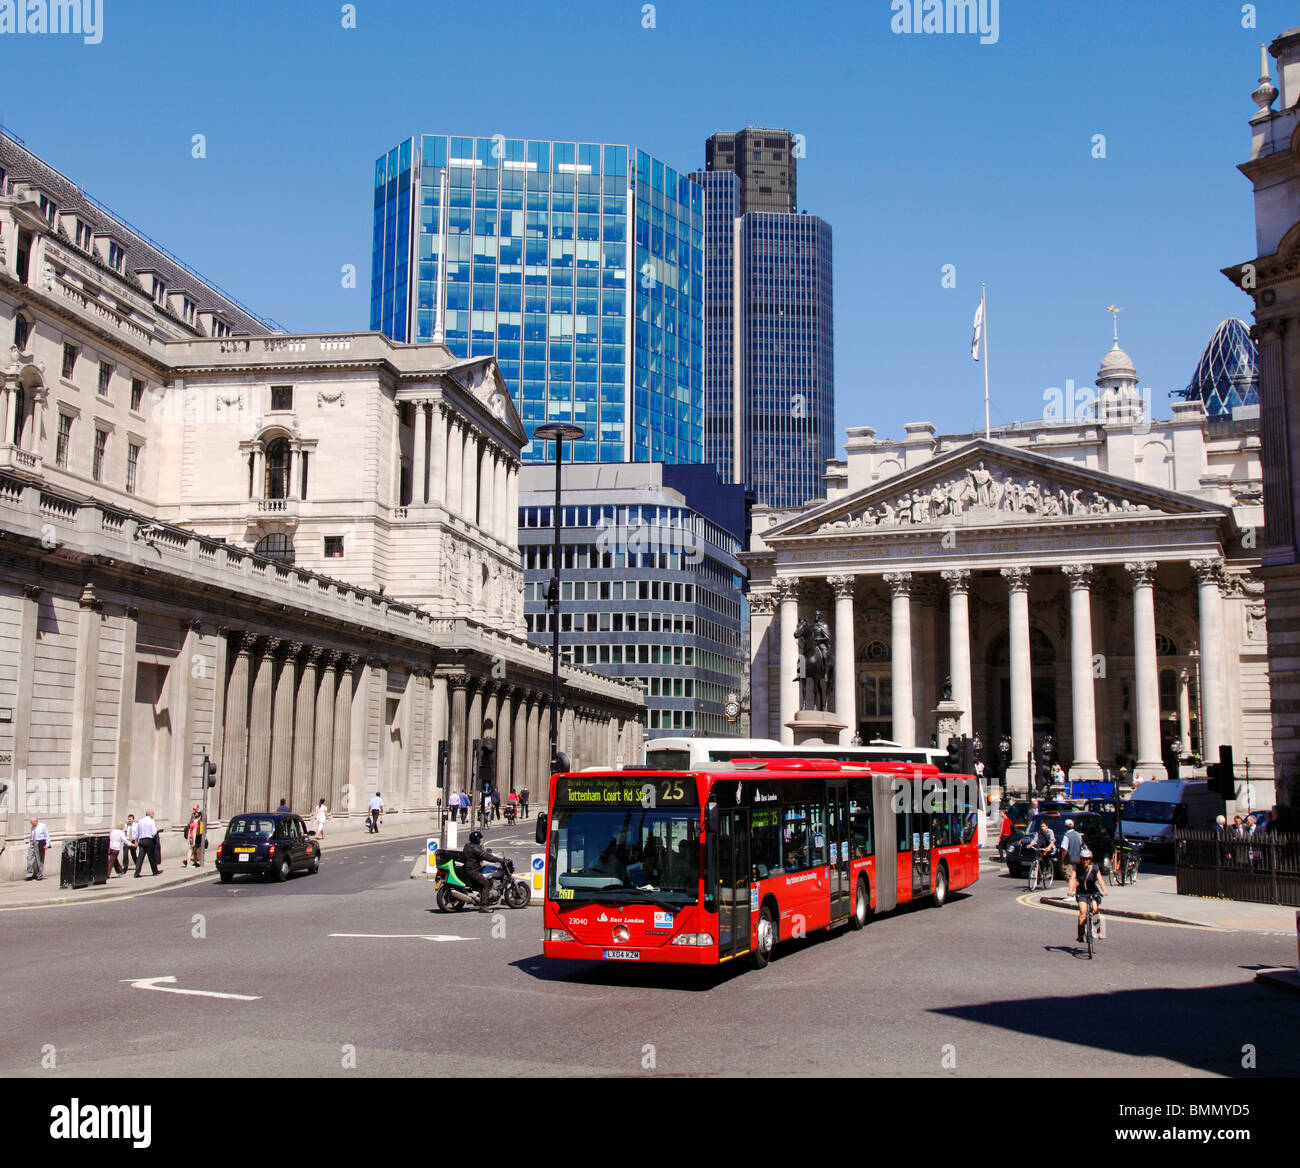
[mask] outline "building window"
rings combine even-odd
[[[131,442],[128,446],[127,472],[125,490],[131,494],[136,494],[137,469],[140,450],[140,446]]]
[[[112,364],[102,361],[99,363],[98,386],[98,392],[100,396],[108,396],[112,369]]]
[[[77,246],[86,251],[91,250],[92,234],[92,230],[89,224],[78,218],[76,226],[76,240]]]
[[[324,539],[324,557],[328,559],[339,558],[343,558],[344,554],[343,545],[343,537],[339,536],[326,536]]]
[[[281,533],[273,533],[264,537],[255,545],[254,554],[285,564],[292,565],[295,561],[294,548],[292,540],[288,535]]]
[[[59,469],[67,470],[68,466],[71,430],[74,417],[68,414],[60,413],[59,418],[56,451],[56,464]]]
[[[108,258],[109,266],[114,270],[120,273],[123,268],[124,254],[124,250],[118,243],[110,242],[108,248]]]
[[[271,411],[291,411],[293,407],[293,386],[271,386]]]
[[[78,350],[76,346],[65,342],[63,346],[62,376],[64,379],[71,380],[74,374]]]
[[[102,481],[107,442],[109,435],[107,431],[96,428],[92,472],[92,476],[95,481]]]
[[[145,382],[141,379],[133,378],[131,385],[131,402],[130,407],[133,412],[139,412],[141,408],[145,389]]]
[[[39,201],[41,213],[51,226],[53,226],[57,212],[57,205],[45,195],[41,195]]]
[[[18,314],[15,319],[14,336],[14,346],[21,352],[25,352],[31,328],[30,322],[22,314]]]
[[[154,275],[153,280],[152,298],[157,305],[163,305],[165,301],[166,291],[166,284],[159,278]]]
[[[190,324],[194,324],[196,313],[196,306],[194,302],[187,297],[182,298],[182,316],[185,321]]]
[[[14,417],[14,425],[11,440],[14,446],[21,448],[24,426],[24,419],[26,407],[26,397],[25,390],[20,385],[14,393],[15,408]]]
[[[230,325],[225,322],[218,319],[214,319],[212,329],[212,335],[217,338],[228,337],[232,331]]]
[[[266,479],[264,499],[284,499],[289,497],[291,458],[290,442],[284,438],[278,438],[268,446],[266,454]]]

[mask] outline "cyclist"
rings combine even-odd
[[[1081,857],[1077,872],[1077,882],[1075,895],[1079,910],[1077,926],[1077,940],[1081,943],[1085,940],[1084,931],[1088,913],[1092,912],[1100,929],[1100,903],[1107,890],[1100,869],[1089,849],[1085,848],[1081,850]]]
[[[1045,862],[1054,864],[1053,855],[1056,849],[1055,834],[1049,825],[1046,819],[1041,819],[1028,842],[1027,847],[1030,851],[1038,853],[1040,852]]]
[[[1066,819],[1065,824],[1066,829],[1061,842],[1062,857],[1069,879],[1069,895],[1074,895],[1076,882],[1076,868],[1080,860],[1083,847],[1083,840],[1081,834],[1076,830],[1073,819]]]

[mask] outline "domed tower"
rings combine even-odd
[[[1112,307],[1107,309],[1114,317],[1114,336],[1112,348],[1102,360],[1095,383],[1099,390],[1096,411],[1098,420],[1121,422],[1139,421],[1143,416],[1143,407],[1138,385],[1138,376],[1131,357],[1119,347],[1117,328],[1119,309]]]
[[[1201,401],[1208,417],[1230,417],[1234,408],[1241,406],[1259,406],[1259,374],[1257,349],[1249,334],[1248,326],[1242,320],[1230,318],[1218,326],[1203,351],[1188,386],[1180,394],[1186,401]]]

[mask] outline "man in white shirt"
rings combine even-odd
[[[124,825],[124,830],[126,838],[127,855],[124,863],[128,867],[136,863],[138,855],[138,825],[133,814],[129,814]]]
[[[46,825],[33,815],[30,819],[30,829],[26,880],[43,880],[45,851],[50,846],[50,837]]]
[[[162,871],[158,864],[158,831],[151,808],[137,823],[137,834],[139,854],[136,864],[135,878],[140,878],[144,860],[148,858],[151,869],[151,874],[156,875]]]
[[[379,822],[383,809],[383,802],[380,794],[378,790],[369,802],[370,822],[370,832],[374,834],[378,834]]]
[[[110,832],[109,847],[110,875],[121,875],[125,873],[126,867],[124,856],[127,845],[127,838],[125,830],[121,827],[114,825]]]

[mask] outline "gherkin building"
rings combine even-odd
[[[1258,387],[1259,383],[1257,348],[1249,335],[1248,327],[1241,319],[1230,318],[1219,325],[1207,344],[1197,364],[1188,387],[1178,395],[1187,400],[1200,400],[1208,417],[1231,417],[1235,407],[1259,405]]]

